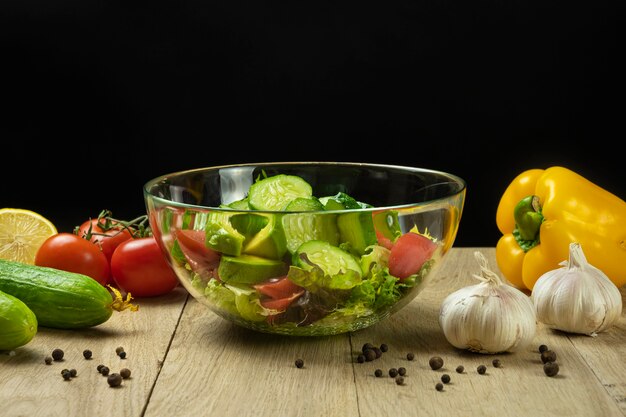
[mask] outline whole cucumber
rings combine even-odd
[[[113,312],[113,297],[109,290],[93,279],[86,275],[49,268],[0,259],[0,290],[19,299],[33,311],[37,319],[39,326],[64,329],[72,329],[96,326],[108,320]]]
[[[0,350],[11,350],[25,345],[33,339],[38,329],[38,324],[37,319],[34,313],[27,305],[17,298],[13,296],[0,291]]]

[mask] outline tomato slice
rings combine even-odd
[[[303,288],[297,285],[284,276],[284,277],[274,279],[252,286],[260,293],[274,299],[278,299],[287,298],[298,292],[303,291]]]
[[[390,273],[394,276],[400,279],[404,279],[418,272],[424,263],[431,258],[438,245],[425,236],[416,233],[410,232],[399,237],[393,245],[390,251],[388,264]]]
[[[214,276],[217,268],[220,257],[219,253],[205,246],[205,232],[201,230],[190,230],[178,229],[173,233],[186,259],[193,271],[203,276]]]
[[[276,299],[269,299],[261,300],[260,302],[263,307],[270,309],[277,310],[281,312],[286,310],[289,306],[293,302],[301,296],[305,292],[302,290],[296,293],[295,293],[288,297]]]
[[[377,230],[376,229],[376,234],[377,240],[379,245],[384,247],[390,250],[393,246],[393,242],[388,238],[383,235],[382,233]]]

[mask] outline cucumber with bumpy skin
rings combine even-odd
[[[117,300],[113,297],[109,290],[93,279],[86,275],[6,260],[0,260],[0,290],[17,298],[29,307],[36,316],[39,326],[52,328],[69,329],[83,328],[95,326],[105,322],[110,318],[114,310],[120,310],[128,307],[124,306],[120,307]]]
[[[37,332],[38,328],[38,324],[36,316],[30,308],[20,300],[13,296],[0,291],[0,350],[11,350],[23,346],[30,342]]]

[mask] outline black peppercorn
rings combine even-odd
[[[69,370],[65,369],[61,373],[64,380],[69,380],[71,379],[71,375]]]
[[[456,367],[456,372],[459,373],[463,373],[464,371],[464,366],[462,365],[460,365]]]
[[[398,370],[398,374],[402,376],[405,376],[406,374],[406,368],[402,367],[399,367]]]
[[[446,384],[448,384],[449,383],[451,379],[450,375],[446,374],[443,374],[441,378],[441,381]]]
[[[365,351],[369,349],[373,349],[374,347],[374,345],[372,343],[368,342],[362,346],[362,352],[365,353]]]
[[[53,360],[52,357],[48,356],[46,356],[44,360],[45,364],[49,365],[51,364]]]
[[[499,368],[501,365],[501,361],[499,359],[495,359],[492,361],[492,365],[496,368]]]
[[[304,361],[301,359],[299,358],[295,360],[295,366],[298,368],[302,368],[304,365]]]
[[[540,353],[542,353],[547,350],[548,350],[548,346],[544,344],[543,344],[539,346],[539,349],[538,347]]]
[[[120,346],[116,348],[115,351],[117,355],[118,355],[125,350],[124,349],[124,348]]]
[[[395,368],[390,368],[388,372],[389,376],[395,378],[398,374],[398,370]]]
[[[69,372],[71,376],[72,377],[76,377],[77,375],[77,370],[75,369],[70,369]]]
[[[387,352],[388,350],[388,345],[384,343],[380,345],[380,350],[383,352]]]
[[[545,351],[541,353],[541,359],[544,364],[548,362],[555,362],[556,360],[556,354],[554,351],[550,350],[545,350]]]
[[[544,372],[547,376],[552,377],[557,375],[559,371],[559,365],[555,362],[548,362],[543,365]]]
[[[109,374],[110,370],[108,367],[104,366],[103,366],[100,371],[100,373],[104,376],[110,375]]]
[[[122,378],[120,374],[116,373],[113,373],[107,377],[107,381],[110,386],[112,387],[116,387],[120,386],[122,382]]]
[[[380,369],[376,369],[374,373],[376,377],[382,377],[383,373],[384,372]]]
[[[442,391],[443,389],[444,388],[442,383],[440,382],[438,382],[435,386],[436,390],[438,391]]]
[[[360,363],[364,363],[365,361],[365,355],[361,354],[360,353],[357,357],[357,362]]]
[[[365,359],[367,361],[372,361],[377,358],[375,351],[372,349],[366,349],[364,353]]]
[[[443,365],[443,360],[442,358],[438,356],[430,357],[429,364],[431,368],[431,369],[435,370],[440,369]]]
[[[83,351],[83,357],[86,359],[91,359],[92,357],[92,351],[87,349]]]
[[[397,376],[395,379],[396,384],[399,385],[403,385],[404,383],[404,377],[402,376]]]
[[[410,352],[408,354],[407,352],[406,358],[407,356],[407,360],[411,361],[414,360],[415,356],[414,353]]]
[[[54,361],[60,361],[63,359],[64,355],[64,351],[58,348],[53,350],[51,355]]]
[[[486,366],[484,365],[479,365],[477,368],[477,372],[482,375],[486,373]]]
[[[100,363],[97,367],[97,370],[100,374],[102,371],[102,367],[103,369],[105,365],[101,364]]]
[[[372,350],[374,351],[376,356],[374,357],[377,359],[381,357],[383,352],[382,351],[380,348],[376,347],[375,346]]]
[[[124,368],[119,371],[121,372],[119,372],[123,379],[127,379],[130,377],[131,373],[131,372],[128,368]]]
[[[126,353],[125,351],[121,351],[118,355],[121,359],[125,359],[126,357]]]

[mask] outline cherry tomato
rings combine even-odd
[[[113,253],[116,247],[122,242],[132,238],[131,234],[128,229],[118,226],[105,231],[99,226],[99,219],[92,219],[84,222],[79,226],[78,233],[79,237],[85,237],[91,232],[91,236],[90,241],[99,245],[102,249],[102,251],[110,262]],[[91,231],[89,229],[91,225]]]
[[[59,233],[48,238],[40,247],[37,252],[35,259],[35,265],[55,268],[66,271],[78,273],[89,276],[103,285],[107,284],[110,274],[110,268],[108,260],[100,248],[89,241],[73,233]]]
[[[167,261],[154,236],[140,238],[134,238],[120,243],[113,253],[111,260],[111,271],[114,282],[121,289],[130,293],[135,297],[151,297],[165,294],[173,290],[179,283],[177,277]]]
[[[409,232],[399,237],[395,242],[391,248],[388,262],[389,271],[392,275],[401,279],[405,279],[411,275],[417,273],[425,262],[430,259],[437,247],[436,243],[424,236],[416,233]]]

